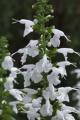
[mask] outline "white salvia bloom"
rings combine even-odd
[[[33,101],[32,100],[32,99],[35,94],[37,94],[37,91],[33,89],[27,88],[25,88],[21,90],[25,93],[23,97],[23,103],[26,104]]]
[[[25,113],[27,113],[27,117],[29,120],[33,120],[37,119],[37,120],[41,117],[40,116],[38,112],[40,109],[40,107],[36,106],[38,107],[34,107],[33,108],[32,103],[28,103],[23,106],[28,110],[25,110]]]
[[[52,68],[52,72],[47,76],[48,82],[54,85],[56,85],[60,84],[61,80],[60,82],[59,77],[60,72],[58,68],[54,67]]]
[[[63,111],[57,110],[57,112],[56,116],[52,117],[52,119],[50,120],[75,120],[75,118],[70,114],[64,114]]]
[[[70,65],[74,65],[74,64],[68,61],[60,61],[62,62],[57,62],[57,65],[60,67],[65,67]]]
[[[28,55],[34,57],[38,55],[39,54],[38,45],[38,40],[30,40],[29,44],[27,45],[28,51]]]
[[[43,76],[39,73],[41,72],[37,71],[37,69],[34,69],[32,72],[31,80],[35,83],[38,83],[42,80]]]
[[[40,108],[41,107],[42,97],[37,98],[32,100],[32,104],[33,108]]]
[[[30,79],[32,75],[32,71],[34,70],[35,66],[34,64],[28,64],[30,65],[25,65],[20,68],[20,69],[27,70],[20,73],[23,75],[24,79],[24,87],[30,86]]]
[[[23,77],[24,75],[24,81],[25,79],[24,83],[24,87],[29,86],[30,86],[30,78],[34,83],[38,83],[42,80],[42,76],[38,69],[36,69],[36,66],[32,64],[28,65],[24,65],[21,69],[28,69],[26,71],[22,72]]]
[[[39,91],[29,88],[26,88],[22,89],[22,91],[30,95],[38,94],[36,93]]]
[[[60,48],[56,50],[58,51],[56,52],[63,54],[66,61],[67,61],[67,55],[68,53],[72,53],[73,54],[74,53],[80,56],[80,54],[79,53],[74,51],[73,49],[69,48]]]
[[[56,29],[52,29],[52,31],[54,34],[55,35],[51,38],[49,44],[48,42],[49,46],[51,43],[53,47],[59,47],[60,45],[60,37],[62,36],[66,38],[68,42],[69,41],[70,41],[64,33],[65,32],[63,32],[60,30]]]
[[[73,113],[80,114],[80,111],[79,111],[73,107],[69,106],[66,105],[62,103],[61,106],[61,112],[62,110],[64,114],[66,114]]]
[[[30,41],[26,47],[25,45],[25,47],[20,49],[11,55],[12,56],[16,54],[17,53],[23,54],[21,58],[21,62],[23,65],[26,61],[28,55],[32,57],[34,57],[38,55],[39,53],[38,44],[38,40],[30,40]]]
[[[50,91],[48,87],[47,86],[46,90],[43,90],[43,96],[46,100],[50,98]]]
[[[47,116],[51,116],[53,111],[52,105],[50,103],[49,99],[47,99],[45,104],[43,105],[42,106],[40,110],[40,112],[43,117]]]
[[[38,62],[36,64],[36,68],[40,73],[43,72],[47,73],[48,72],[52,69],[52,65],[48,59],[48,56],[45,54],[42,59]]]
[[[73,90],[77,90],[71,87],[61,87],[59,88],[58,89],[56,100],[57,98],[59,101],[60,102],[66,101],[69,102],[69,98],[68,93]]]
[[[66,114],[65,116],[65,120],[75,120],[75,118],[70,114]]]
[[[19,101],[14,101],[9,103],[10,105],[11,107],[12,105],[13,111],[17,114],[18,113],[17,104],[19,104]]]
[[[55,47],[59,47],[60,45],[60,39],[55,35],[49,40],[51,41],[47,44],[50,44],[50,42],[52,46]]]
[[[21,73],[23,75],[24,79],[24,87],[26,87],[30,86],[31,82],[30,83],[31,73],[30,71],[25,71]]]
[[[39,54],[38,45],[38,40],[30,40],[29,44],[25,47],[23,48],[18,50],[17,53],[23,54],[21,58],[21,61],[23,65],[26,61],[27,57],[27,55],[34,57],[38,55]],[[16,53],[16,52],[15,51],[15,53]]]
[[[2,67],[6,70],[10,70],[13,66],[13,61],[11,57],[9,56],[6,56],[4,59],[3,63],[2,61]]]
[[[22,99],[23,92],[19,91],[21,90],[15,89],[10,89],[9,92],[13,97],[20,101],[22,101],[23,97]]]
[[[37,119],[38,120],[40,117],[39,112],[38,114],[34,108],[32,109],[29,110],[31,111],[27,111],[27,114],[28,120],[33,120]]]
[[[51,100],[55,100],[56,98],[56,90],[54,86],[50,83],[49,84],[49,88],[48,86],[50,97]]]
[[[19,73],[19,69],[15,67],[12,67],[10,71],[10,73],[9,77],[11,77],[15,79],[16,78],[18,73]]]
[[[59,110],[57,110],[57,112],[55,116],[51,118],[53,119],[50,120],[65,120],[63,112]]]
[[[71,65],[76,66],[74,64],[68,61],[60,61],[62,62],[58,62],[57,65],[59,66],[58,70],[59,70],[62,77],[67,76],[66,67],[67,66]]]
[[[12,22],[15,23],[19,22],[20,24],[24,24],[25,26],[25,28],[23,36],[24,37],[30,33],[33,32],[33,28],[32,27],[34,24],[34,22],[30,20],[22,19],[20,20],[12,19],[16,22]]]
[[[80,69],[76,69],[71,72],[72,74],[75,73],[76,73],[77,77],[78,80],[80,77]]]
[[[13,83],[14,79],[13,77],[7,77],[6,79],[6,83],[5,81],[4,86],[5,90],[8,90],[13,89],[13,85],[14,87]]]

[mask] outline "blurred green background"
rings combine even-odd
[[[37,1],[35,0],[0,0],[0,36],[6,36],[9,41],[9,49],[11,53],[15,52],[15,51],[24,46],[25,46],[26,42],[28,42],[27,39],[30,40],[28,39],[32,36],[28,35],[28,37],[23,38],[22,36],[23,34],[24,26],[20,24],[12,24],[12,18],[19,19],[28,19],[32,20],[35,12],[36,11],[32,10],[32,4],[33,4]],[[76,51],[80,52],[80,0],[50,0],[50,2],[53,6],[54,10],[54,18],[51,22],[50,24],[57,26],[55,27],[65,32],[71,40],[70,47],[75,49]],[[80,67],[80,63],[79,60],[80,58],[74,55],[70,58],[73,62],[77,62],[78,67]],[[70,77],[69,75],[68,79],[72,81],[71,82],[67,82],[66,85],[71,84],[72,86],[72,82],[74,85],[73,79],[75,79],[74,76]],[[61,47],[67,46],[63,44],[61,44],[62,45]],[[73,68],[67,68],[69,69],[68,72],[69,74],[69,70]],[[17,64],[19,64],[18,61]]]

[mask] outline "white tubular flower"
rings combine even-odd
[[[49,43],[47,44],[52,44],[53,47],[59,47],[60,45],[60,37],[62,37],[62,36],[66,38],[67,41],[70,41],[64,33],[65,32],[63,32],[60,30],[56,29],[52,29],[52,31],[54,34],[55,35],[51,38]]]
[[[40,110],[40,112],[43,117],[47,116],[51,116],[53,111],[52,106],[50,103],[49,99],[47,99],[45,104],[43,105],[42,106]]]
[[[65,114],[64,115],[63,111],[56,110],[58,111],[57,112],[56,116],[52,117],[52,119],[50,120],[75,120],[75,119],[72,115],[67,113]]]
[[[20,90],[16,89],[11,89],[10,91],[9,89],[9,93],[15,98],[20,101],[24,100],[23,99],[22,96],[23,94]]]
[[[29,44],[27,45],[28,51],[28,55],[34,57],[38,55],[39,54],[38,45],[38,40],[30,40]]]
[[[36,93],[37,95],[37,91],[33,89],[27,88],[25,88],[21,90],[25,93],[23,97],[23,103],[26,104],[30,102],[32,102],[32,98]]]
[[[5,81],[4,86],[5,90],[8,90],[13,89],[13,85],[14,87],[13,83],[14,79],[13,77],[9,77],[7,78],[6,79],[6,83]]]
[[[53,47],[59,47],[60,45],[60,39],[55,35],[50,39],[50,43],[49,41],[48,46],[51,44]]]
[[[58,70],[59,70],[62,77],[63,77],[67,76],[66,67],[67,66],[71,65],[76,66],[74,64],[68,61],[61,61],[63,62],[58,62],[57,65],[59,66]]]
[[[26,62],[27,56],[28,55],[32,57],[34,57],[38,55],[39,54],[38,45],[38,40],[30,40],[29,44],[25,47],[21,49],[20,49],[15,53],[18,53],[23,54],[21,58],[21,63],[24,64]]]
[[[28,120],[33,120],[37,119],[38,120],[40,118],[40,114],[38,113],[37,112],[33,107],[32,110],[31,108],[28,112],[27,110],[27,114]]]
[[[65,120],[75,120],[75,118],[70,114],[66,114],[65,116]]]
[[[59,77],[60,72],[58,68],[54,67],[53,68],[51,74],[50,74],[47,76],[48,82],[54,85],[56,85],[60,84],[61,80],[60,82]]]
[[[40,73],[43,72],[47,73],[48,72],[52,69],[52,65],[48,59],[47,55],[45,54],[42,59],[38,62],[36,64],[36,68]]]
[[[55,35],[59,38],[62,36],[66,38],[68,42],[69,41],[70,41],[64,33],[63,31],[56,29],[52,29],[52,31],[54,34]]]
[[[35,68],[32,72],[31,80],[35,83],[38,83],[42,80],[43,76],[39,73],[41,72],[38,72]]]
[[[67,54],[69,53],[73,54],[74,53],[80,56],[80,54],[79,53],[74,51],[73,49],[69,48],[61,48],[57,49],[57,52],[63,54],[66,61],[67,61]]]
[[[55,98],[59,100],[59,102],[64,102],[65,101],[69,102],[69,98],[68,93],[73,90],[77,90],[71,87],[60,87],[59,89],[58,87],[57,97]]]
[[[9,77],[11,77],[15,79],[16,78],[18,73],[19,73],[19,71],[16,67],[12,67],[10,71],[10,73]]]
[[[11,69],[13,66],[13,61],[11,57],[10,56],[6,56],[4,59],[4,61],[2,63],[2,67],[6,70],[11,70]]]
[[[73,107],[69,106],[66,105],[62,103],[61,106],[61,111],[65,114],[73,113],[80,114],[80,111],[79,111]]]
[[[31,64],[29,65],[25,65],[20,69],[24,69],[27,70],[20,73],[23,75],[24,79],[24,87],[30,86],[31,82],[30,81],[31,75],[32,77],[32,72],[35,66],[36,65]]]
[[[18,23],[26,25],[25,26],[25,28],[23,36],[24,37],[30,33],[33,32],[33,28],[32,27],[34,24],[34,22],[30,20],[23,19],[19,20],[13,19],[14,20],[13,24],[14,23],[20,22]]]
[[[63,112],[59,110],[57,110],[57,112],[55,116],[51,118],[53,119],[50,120],[65,120]]]
[[[33,108],[40,108],[41,107],[42,97],[37,98],[32,100],[32,104]]]
[[[37,119],[38,120],[40,118],[40,114],[38,112],[40,109],[40,107],[34,107],[33,108],[32,103],[26,103],[28,104],[24,104],[24,108],[26,108],[25,113],[27,113],[27,117],[29,120],[33,120]]]

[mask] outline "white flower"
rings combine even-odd
[[[14,87],[13,83],[14,79],[13,77],[9,77],[7,78],[6,79],[6,83],[5,81],[4,86],[5,90],[8,90],[13,89],[13,85]]]
[[[21,61],[23,65],[26,61],[27,55],[34,57],[38,55],[39,54],[38,45],[38,40],[30,40],[29,44],[25,47],[21,49],[18,50],[17,53],[23,54],[21,58]]]
[[[54,34],[55,35],[51,38],[49,43],[47,44],[50,44],[51,43],[53,47],[59,47],[60,45],[60,37],[63,36],[68,40],[66,41],[70,41],[64,33],[65,32],[63,32],[60,30],[56,29],[52,29],[52,31]]]
[[[47,116],[51,116],[53,111],[52,105],[50,103],[49,99],[47,99],[45,104],[43,104],[40,110],[40,112],[43,117]]]
[[[3,63],[2,61],[2,67],[6,70],[10,70],[13,66],[13,61],[11,57],[9,56],[6,56],[4,59]]]
[[[39,112],[38,114],[34,108],[32,109],[29,110],[31,111],[27,111],[27,114],[28,120],[33,120],[37,119],[38,120],[40,117]]]
[[[49,41],[48,45],[51,43],[52,46],[55,47],[59,47],[60,45],[60,39],[55,35],[50,39],[50,43]]]
[[[66,105],[62,103],[61,106],[61,112],[62,110],[64,114],[66,114],[73,113],[80,114],[80,111],[79,111],[73,107],[69,106]]]
[[[60,82],[59,77],[60,72],[58,68],[54,67],[53,66],[52,72],[47,76],[48,82],[54,84],[52,85],[56,85],[60,84],[61,80]]]
[[[16,67],[12,67],[10,71],[10,73],[9,77],[13,77],[15,79],[16,78],[19,71]]]
[[[45,54],[42,59],[38,62],[36,64],[36,68],[40,73],[43,72],[47,73],[48,72],[52,69],[52,65],[48,59],[47,55]]]
[[[70,114],[65,114],[61,111],[58,110],[57,113],[57,115],[51,118],[53,119],[50,120],[75,120],[75,118]]]
[[[56,50],[58,51],[56,52],[63,54],[66,61],[67,61],[67,55],[68,53],[72,53],[73,54],[74,53],[80,56],[80,54],[79,53],[74,51],[73,49],[69,48],[60,48]]]
[[[12,22],[15,23],[19,22],[20,24],[24,24],[25,26],[25,28],[23,36],[24,37],[30,33],[33,32],[33,28],[32,27],[34,24],[34,22],[30,20],[22,19],[20,20],[12,19],[16,22]]]
[[[73,90],[77,90],[71,87],[61,87],[59,88],[58,89],[56,100],[57,98],[59,101],[60,102],[66,101],[69,102],[69,98],[68,93]]]
[[[68,61],[61,61],[63,62],[58,62],[57,65],[59,66],[58,70],[60,71],[61,77],[67,76],[66,67],[67,66],[72,65],[76,66],[74,64]]]
[[[35,68],[32,72],[31,80],[35,83],[38,83],[42,80],[43,76],[39,73],[41,72],[38,72]]]
[[[33,108],[40,108],[41,107],[42,97],[38,97],[38,98],[32,100],[32,104]]]
[[[75,120],[75,118],[70,114],[66,114],[65,116],[65,120]]]
[[[38,107],[34,107],[33,108],[32,103],[28,103],[24,105],[24,108],[26,108],[25,113],[27,113],[27,117],[29,120],[33,120],[37,119],[37,120],[41,117],[40,116],[38,112],[40,109],[40,107],[36,108]]]
[[[43,96],[45,99],[45,100],[49,99],[53,101],[54,100],[56,99],[56,90],[52,84],[49,84],[49,88],[48,86],[44,91],[43,89]]]
[[[22,94],[23,94],[20,90],[16,89],[10,89],[9,92],[13,97],[20,101],[22,101],[23,97],[22,99]]]

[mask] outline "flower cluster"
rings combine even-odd
[[[46,20],[43,20],[45,19],[45,15],[49,13],[49,11],[45,14],[47,8],[44,8],[44,6],[48,7],[49,10],[49,7],[52,11],[52,8],[47,4],[47,0],[37,0],[37,4],[36,5],[40,7],[41,5],[43,11],[37,11],[41,13],[36,16],[36,20],[37,22],[29,20],[22,19],[20,20],[15,20],[14,23],[18,23],[26,25],[25,26],[25,28],[23,37],[24,37],[29,34],[35,30],[39,31],[40,36],[41,37],[36,40],[32,40],[32,38],[27,45],[23,48],[20,49],[11,55],[5,57],[3,62],[2,63],[2,67],[10,72],[9,76],[6,79],[6,81],[4,85],[5,89],[5,91],[8,91],[15,99],[16,100],[9,103],[12,107],[15,113],[21,112],[27,114],[27,119],[30,120],[41,120],[42,118],[47,119],[48,116],[51,120],[75,120],[75,119],[72,114],[73,113],[80,114],[80,112],[76,109],[74,107],[68,106],[65,104],[70,102],[69,96],[68,93],[73,90],[77,91],[77,89],[69,86],[65,87],[64,86],[60,86],[62,77],[64,79],[67,75],[66,66],[72,65],[75,66],[74,64],[69,61],[68,60],[68,53],[72,54],[74,53],[78,55],[80,54],[76,52],[73,49],[69,48],[59,48],[60,46],[61,37],[63,36],[67,41],[70,41],[64,33],[64,32],[53,27],[45,27],[45,22],[49,19],[46,15]],[[63,61],[56,61],[56,66],[53,62],[50,55],[49,54],[52,50],[56,50],[54,54],[61,54],[65,57]],[[19,83],[16,80],[16,79],[18,75],[19,75],[23,76],[24,80],[23,79],[24,86],[23,84],[23,89],[18,89],[14,87],[14,83],[17,84]],[[12,57],[16,54],[20,54],[22,55],[20,61],[22,66],[19,68],[15,67],[13,58]],[[32,57],[32,64],[27,64],[26,61],[27,57]],[[37,56],[37,59],[35,63],[33,61],[34,57],[36,59]]]

